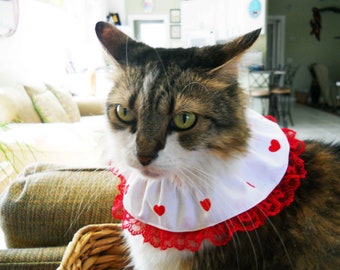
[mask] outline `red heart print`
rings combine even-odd
[[[127,185],[125,188],[124,194],[126,195],[128,192],[129,186],[131,185]]]
[[[209,211],[211,207],[211,202],[209,198],[205,198],[204,200],[200,201],[200,203],[202,207],[205,211]]]
[[[274,139],[272,140],[271,141],[270,145],[268,149],[270,150],[268,151],[274,152],[278,151],[281,147],[281,146],[278,140]]]
[[[155,205],[153,209],[154,209],[155,213],[159,216],[162,216],[165,212],[165,207],[162,205]]]
[[[255,187],[252,183],[248,182],[246,182],[247,185],[253,188],[255,188]]]

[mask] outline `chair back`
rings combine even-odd
[[[291,88],[293,84],[294,79],[298,69],[299,69],[299,65],[296,65],[294,66],[290,64],[288,64],[285,68],[284,85],[285,87],[289,87]]]
[[[270,81],[271,73],[270,71],[263,71],[265,70],[257,71],[251,71],[251,69],[248,73],[248,81],[249,89],[250,91],[255,90],[269,90]]]
[[[329,71],[327,66],[323,64],[318,63],[313,65],[314,70],[316,75],[316,78],[321,89],[321,95],[324,103],[326,103],[330,106],[333,106],[334,101],[329,74]]]
[[[292,66],[291,64],[287,64],[282,70],[281,68],[275,69],[272,72],[270,80],[270,87],[271,89],[284,88],[292,88],[293,83],[295,76],[296,73],[299,67],[299,65]]]
[[[250,70],[248,73],[248,93],[251,99],[252,102],[254,98],[262,100],[261,101],[262,113],[263,115],[267,114],[269,106],[270,90],[269,85],[270,87],[270,76],[271,72],[269,71],[262,71],[264,70],[258,71],[259,70],[254,71]]]

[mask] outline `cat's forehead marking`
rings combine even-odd
[[[159,73],[160,72],[156,69],[152,69],[152,70],[148,72],[145,76],[143,84],[143,86],[142,90],[144,93],[148,91],[148,89],[150,89],[154,83],[154,82],[157,77]]]

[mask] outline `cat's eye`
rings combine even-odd
[[[171,123],[174,128],[180,130],[186,130],[192,128],[196,123],[197,117],[194,113],[188,112],[184,112],[179,114],[174,117]]]
[[[133,114],[130,109],[127,108],[120,105],[117,105],[116,108],[116,114],[119,120],[125,123],[129,123],[133,122],[135,118]]]

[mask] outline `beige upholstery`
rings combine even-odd
[[[83,116],[88,116],[102,114],[105,112],[105,100],[101,99],[102,98],[90,97],[74,97],[74,99],[77,104],[79,108],[80,114]]]
[[[86,116],[103,114],[105,110],[105,99],[94,97],[74,97],[65,89],[47,84],[29,85],[24,85],[12,82],[8,83],[0,84],[0,123],[9,123],[13,122],[26,123],[37,123],[44,122],[48,123],[59,122],[79,122],[82,116]]]
[[[41,122],[40,118],[38,114],[35,110],[33,106],[30,98],[26,92],[24,87],[22,85],[14,83],[10,83],[2,86],[0,86],[0,97],[1,101],[0,112],[0,122],[18,122],[33,123],[37,123]],[[10,103],[3,107],[2,103],[5,103],[5,99]],[[8,117],[6,120],[4,117],[6,114]]]
[[[336,104],[336,90],[335,83],[330,79],[329,74],[328,67],[323,64],[318,63],[314,65],[314,67],[315,73],[319,84],[321,89],[321,92],[322,102],[327,104],[329,106],[335,106]]]
[[[3,270],[55,270],[59,265],[66,248],[64,245],[60,247],[31,248],[19,249],[0,250],[0,269]]]
[[[80,117],[81,117],[79,109],[71,94],[67,91],[61,91],[57,90],[54,86],[47,84],[46,85],[46,86],[56,97],[63,108],[68,117],[71,122],[76,122],[80,121]]]
[[[106,146],[103,139],[106,128],[106,118],[103,114],[105,101],[94,97],[81,97],[87,103],[81,105],[81,109],[87,116],[81,116],[78,105],[74,97],[65,89],[61,87],[56,88],[50,85],[41,84],[29,86],[11,82],[0,82],[0,150],[0,163],[8,160],[16,173],[22,171],[25,166],[35,161],[67,164],[73,166],[101,166],[106,163],[106,156],[103,152]]]
[[[116,193],[117,178],[109,171],[105,169],[83,168],[71,168],[49,164],[33,164],[25,169],[0,197],[0,224],[4,233],[7,245],[9,249],[0,251],[0,269],[41,269],[39,268],[29,268],[31,264],[45,263],[49,265],[59,265],[66,245],[71,241],[74,234],[81,228],[89,224],[111,223],[116,222],[111,216],[111,206]],[[26,268],[2,268],[11,264],[19,264],[24,262]],[[47,248],[51,248],[56,252],[50,252]],[[47,267],[42,269],[51,269]]]

